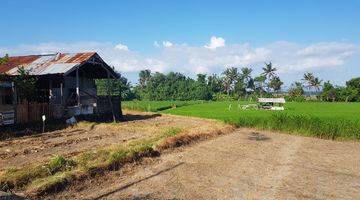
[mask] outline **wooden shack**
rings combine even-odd
[[[95,52],[87,52],[85,53],[60,53],[41,55],[33,55],[9,57],[8,61],[0,66],[1,79],[0,86],[0,93],[1,97],[0,108],[0,123],[4,124],[5,115],[7,118],[7,123],[11,123],[8,118],[14,116],[13,123],[25,123],[40,120],[42,115],[56,119],[80,115],[101,114],[108,114],[113,113],[117,117],[121,117],[121,107],[120,96],[98,96],[95,79],[116,79],[120,76]],[[18,70],[20,67],[25,69],[29,76],[36,76],[36,91],[40,97],[34,102],[25,102],[16,95],[16,87],[12,81],[12,77],[19,76]]]
[[[262,109],[275,110],[284,110],[285,99],[283,98],[258,98],[259,107]]]

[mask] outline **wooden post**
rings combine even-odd
[[[119,104],[120,114],[119,112],[120,116],[118,117],[122,118],[123,117],[122,110],[122,104],[121,106],[122,102],[122,95],[121,97],[122,93],[122,87],[120,83],[119,88],[119,102],[120,106]]]
[[[76,88],[77,102],[78,106],[80,106],[80,98],[79,83],[79,74],[78,70],[79,72],[79,67],[77,67],[76,70]]]
[[[63,83],[60,83],[60,92],[61,100],[60,98],[61,102],[61,105],[63,105]]]
[[[14,124],[18,123],[17,122],[17,95],[16,91],[15,84],[14,82],[10,83],[12,84],[12,91],[13,95],[12,97],[12,101],[14,112]]]
[[[50,78],[49,83],[49,104],[51,100],[53,95],[52,86],[52,81]]]
[[[49,101],[47,109],[47,115],[50,119],[51,113],[50,115],[51,111],[51,106],[50,106],[53,102],[52,103],[53,99],[53,93],[52,86],[53,88],[52,84],[53,82],[51,78],[49,81]],[[45,110],[44,108],[43,115],[45,115]],[[46,102],[45,103],[46,105]]]
[[[42,115],[42,123],[43,121],[42,125],[43,123],[42,131],[44,134],[45,130],[45,124],[46,116],[44,115]]]
[[[108,88],[107,94],[108,92],[108,99],[111,107],[113,119],[113,122],[116,122],[116,118],[115,116],[114,109],[110,94],[110,87],[109,89],[110,85],[110,74],[108,70],[106,70],[107,72],[107,80],[108,86],[107,90]]]

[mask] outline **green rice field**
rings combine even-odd
[[[131,104],[137,110],[145,110],[140,108],[150,107],[149,111],[159,111],[162,113],[187,116],[194,116],[203,118],[216,119],[221,120],[239,127],[252,127],[260,129],[281,131],[293,134],[297,134],[329,139],[360,139],[360,103],[339,103],[317,102],[289,102],[285,104],[285,111],[255,110],[243,110],[241,106],[250,103],[241,101],[219,102],[176,102],[175,106],[171,106],[175,102],[159,101],[148,102],[139,101],[135,102],[123,102],[123,108],[132,109]]]

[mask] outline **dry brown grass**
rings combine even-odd
[[[188,134],[181,134],[171,137],[165,139],[162,143],[157,146],[157,148],[159,151],[167,149],[174,148],[186,145],[211,138],[221,135],[229,133],[233,131],[234,131],[234,127],[230,126],[227,126],[223,128],[225,129],[221,129],[209,132],[203,132]]]
[[[73,133],[80,132],[79,134],[102,133],[101,137],[118,134],[122,132],[138,134],[138,137],[128,140],[115,141],[110,145],[86,149],[79,153],[58,157],[61,166],[49,171],[47,166],[51,166],[51,160],[45,161],[38,164],[33,159],[32,165],[26,165],[0,171],[0,185],[6,189],[11,189],[17,191],[24,192],[33,197],[38,195],[42,195],[46,193],[59,191],[71,182],[86,177],[90,177],[97,174],[101,174],[109,170],[116,170],[122,167],[124,164],[136,161],[144,157],[157,156],[163,150],[185,145],[219,135],[231,132],[235,128],[221,122],[196,118],[178,117],[165,115],[157,118],[121,123],[102,123],[84,122],[80,123],[75,127],[65,129],[70,135],[59,133],[56,134],[60,135],[64,134],[65,139],[74,136]],[[73,161],[71,167],[62,167],[64,159]],[[33,140],[30,138],[25,138],[25,140]],[[46,137],[52,138],[50,135]],[[141,137],[140,132],[143,132]],[[56,138],[57,142],[60,139]],[[137,115],[142,113],[136,113]],[[89,142],[95,142],[90,140]]]

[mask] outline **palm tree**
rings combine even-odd
[[[233,67],[232,66],[229,70],[230,73],[229,74],[230,78],[232,81],[233,82],[237,79],[239,75],[238,70],[237,68]]]
[[[275,76],[275,71],[276,73],[277,69],[273,67],[271,62],[267,63],[265,63],[266,66],[262,68],[263,70],[262,76],[263,75],[269,79],[269,80],[273,77]]]
[[[252,70],[252,69],[247,67],[243,67],[242,69],[241,67],[241,71],[240,80],[237,81],[243,81],[246,88],[245,87],[245,91],[247,87],[248,88],[253,89],[254,85],[254,82],[251,76]]]
[[[314,73],[307,72],[303,75],[303,79],[302,79],[305,83],[309,91],[310,91],[310,90],[312,86],[313,81],[315,78],[313,74]]]
[[[301,82],[297,81],[295,82],[294,83],[295,88],[300,88],[298,89],[303,88],[303,84]]]
[[[227,95],[229,95],[231,87],[231,82],[229,78],[225,76],[225,77],[222,78],[223,85],[225,92],[226,90]]]
[[[263,69],[263,73],[261,75],[265,76],[267,80],[267,91],[269,92],[270,87],[269,85],[271,81],[272,78],[276,76],[275,72],[276,72],[277,69],[273,67],[271,62],[267,63],[265,63],[265,67],[261,68]]]
[[[238,73],[237,68],[233,67],[229,68],[228,68],[223,72],[224,78],[224,87],[228,95],[230,94],[230,91],[235,81],[238,77]]]
[[[312,80],[311,84],[312,88],[313,86],[317,92],[319,91],[321,86],[322,86],[322,80],[321,80],[317,77],[316,77]]]
[[[148,69],[144,70],[141,70],[139,73],[139,82],[140,86],[142,89],[146,87],[147,83],[151,76],[151,71]]]
[[[254,80],[256,86],[259,90],[260,94],[260,97],[262,97],[262,93],[264,90],[264,86],[266,79],[267,78],[263,75],[262,75],[255,77]]]
[[[252,69],[247,67],[243,67],[242,69],[241,67],[241,76],[243,79],[248,81],[251,77]]]

